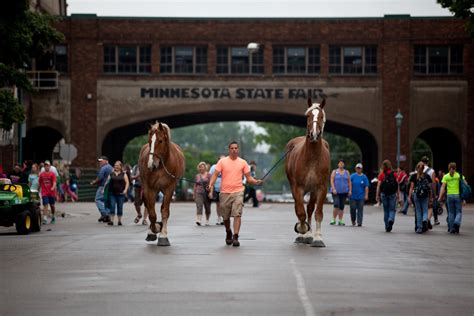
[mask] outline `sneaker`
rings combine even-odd
[[[55,224],[56,220],[55,217],[52,217],[51,220],[51,224]]]
[[[238,239],[239,235],[235,234],[233,236],[232,246],[235,247],[239,247],[240,245],[240,243]]]
[[[394,222],[390,220],[388,223],[388,225],[386,229],[386,232],[391,232],[393,227],[393,224]]]
[[[42,222],[43,225],[47,225],[48,224],[47,219],[48,218],[44,218]]]
[[[110,216],[105,216],[103,220],[104,223],[108,223],[111,222]]]
[[[231,245],[233,242],[233,238],[232,231],[230,230],[228,231],[226,231],[226,240],[225,238],[226,245]]]
[[[338,223],[339,226],[345,226],[345,224],[343,220],[339,220]]]
[[[330,225],[335,225],[336,224],[336,220],[334,219],[332,219],[330,223]]]
[[[120,226],[122,226],[122,222],[120,220],[117,225]]]
[[[422,229],[418,228],[417,230],[416,228],[416,233],[418,234],[422,234],[423,230],[422,232]]]
[[[107,225],[112,226],[114,225],[113,221],[109,221],[108,220]]]
[[[352,226],[355,226],[356,224],[356,222],[354,221],[352,221]]]
[[[361,227],[362,225],[362,223],[357,224],[358,227]]]
[[[104,221],[104,216],[101,216],[98,220],[99,223]]]
[[[210,224],[208,220],[207,220],[205,224],[205,226],[210,226]]]
[[[428,223],[427,221],[423,221],[422,224],[422,229],[421,227],[422,232],[426,232],[428,229]]]
[[[430,220],[428,220],[428,229],[431,230],[432,230],[433,227]]]
[[[460,225],[458,224],[453,224],[453,227],[452,232],[453,230],[455,234],[459,234]]]
[[[434,224],[436,225],[440,225],[440,224],[439,220],[435,220]]]
[[[200,221],[196,221],[196,225],[198,226],[202,226],[201,225]]]

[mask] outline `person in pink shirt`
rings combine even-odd
[[[264,181],[253,178],[250,173],[250,168],[247,162],[243,159],[239,157],[239,147],[236,141],[230,143],[228,147],[229,151],[229,155],[219,160],[215,169],[216,171],[212,176],[208,186],[209,196],[212,196],[215,182],[219,173],[221,174],[221,190],[219,195],[221,211],[223,216],[226,233],[226,244],[236,247],[240,246],[239,238],[239,234],[241,223],[244,193],[243,176],[245,176],[249,185],[261,185]],[[234,233],[232,233],[230,222],[230,217],[234,217],[233,225]]]
[[[43,224],[47,224],[48,205],[50,205],[51,211],[51,224],[55,224],[55,208],[56,186],[57,182],[55,173],[51,171],[51,164],[47,159],[44,164],[44,171],[40,173],[39,178],[39,185],[42,199],[43,207]]]

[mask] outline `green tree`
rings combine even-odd
[[[474,6],[472,0],[436,0],[443,8],[446,8],[453,13],[455,17],[462,18],[467,20],[466,24],[466,28],[471,38],[474,38]]]
[[[36,58],[42,55],[55,44],[60,42],[64,39],[63,35],[52,27],[52,24],[57,18],[48,15],[30,11],[30,4],[29,0],[15,0],[2,3],[2,9],[0,15],[0,128],[7,130],[11,129],[12,125],[24,121],[25,117],[23,106],[14,98],[13,91],[15,87],[30,91],[32,87],[25,73],[21,70],[31,64],[32,58]]]

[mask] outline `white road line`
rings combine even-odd
[[[302,303],[306,316],[317,316],[312,305],[310,300],[307,294],[305,285],[304,280],[302,275],[297,268],[294,259],[291,259],[290,262],[294,276],[295,276],[297,285],[297,289],[298,295]]]

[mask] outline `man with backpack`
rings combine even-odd
[[[430,185],[433,197],[436,198],[435,194],[436,190],[436,174],[434,170],[434,169],[429,166],[430,162],[430,159],[426,156],[424,156],[420,159],[424,166],[423,173],[427,174],[431,179],[432,180]],[[435,214],[433,213],[433,206],[431,202],[428,207],[428,229],[432,229],[431,219],[433,215],[434,214],[435,221],[435,225],[439,225],[438,217],[437,213]]]
[[[395,218],[397,197],[398,193],[397,173],[392,170],[392,166],[390,160],[384,160],[381,167],[382,171],[378,176],[378,182],[376,192],[376,198],[377,202],[381,201],[383,206],[384,212],[384,218],[385,228],[386,232],[391,232],[392,230]]]

